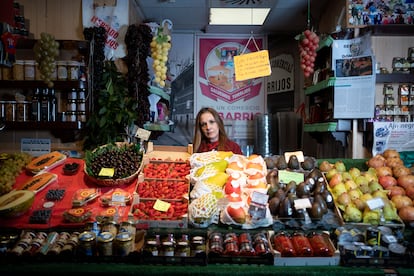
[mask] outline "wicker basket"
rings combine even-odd
[[[105,186],[110,187],[119,186],[127,184],[129,184],[135,180],[138,176],[143,167],[143,163],[141,160],[141,163],[137,171],[136,171],[131,175],[127,177],[118,179],[105,179],[97,178],[88,174],[87,169],[86,163],[85,162],[84,170],[86,178],[93,183],[100,186]],[[119,142],[115,144],[119,147],[120,147],[124,145],[128,145],[128,143],[123,143]],[[100,147],[104,147],[108,145],[104,145]]]

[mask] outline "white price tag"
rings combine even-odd
[[[368,206],[371,210],[379,209],[383,207],[384,205],[384,200],[383,202],[382,198],[374,198],[372,199],[366,201],[366,202]]]
[[[136,132],[135,137],[136,137],[144,141],[148,141],[151,134],[151,131],[145,130],[147,129],[139,128],[138,128]]]
[[[300,198],[302,199],[298,199],[294,200],[294,206],[296,210],[304,209],[309,208],[313,207],[312,206],[311,202],[310,202],[309,198]]]
[[[303,162],[304,160],[304,155],[302,151],[297,151],[293,152],[285,152],[284,154],[286,162],[288,162],[290,158],[290,156],[295,155],[297,158],[299,162]]]

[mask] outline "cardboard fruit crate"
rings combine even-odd
[[[162,200],[163,204],[167,203],[174,207],[175,204],[186,205],[186,209],[185,213],[177,218],[177,217],[172,214],[168,214],[167,211],[165,216],[151,217],[151,214],[155,216],[160,215],[160,211],[150,211],[148,216],[142,214],[149,210],[142,210],[139,205],[140,203],[149,204],[146,206],[153,206],[158,200],[150,199],[144,199],[140,200],[139,197],[134,196],[134,199],[131,205],[128,217],[133,221],[138,229],[161,228],[178,228],[183,229],[188,228],[188,200],[184,199],[180,200]]]
[[[176,162],[184,160],[184,161],[188,161],[193,152],[192,144],[190,144],[186,147],[182,146],[173,146],[155,145],[150,141],[147,146],[146,152],[143,158],[144,165],[151,161],[155,161],[159,160],[164,161],[171,161]]]
[[[250,265],[272,265],[274,257],[270,247],[267,242],[266,244],[269,248],[262,254],[257,254],[255,248],[257,248],[254,240],[255,235],[254,232],[248,231],[251,235],[252,243],[252,252],[243,252],[243,246],[240,240],[242,235],[248,233],[239,231],[235,232],[223,231],[208,231],[207,248],[207,258],[209,264],[227,264]],[[227,239],[226,238],[226,234],[237,235],[238,241],[237,246],[238,250],[231,253],[226,252],[229,245],[226,244]],[[221,245],[223,250],[220,252],[216,250],[217,240],[210,235],[218,235],[216,234],[222,235],[223,239]],[[264,237],[267,238],[265,232],[263,232]]]
[[[288,257],[282,256],[282,253],[274,249],[274,245],[272,242],[272,238],[276,233],[272,230],[268,231],[269,243],[273,251],[274,256],[273,265],[276,266],[336,266],[340,264],[340,253],[338,249],[336,249],[333,243],[330,239],[327,239],[332,250],[334,251],[332,256],[328,257],[313,256],[311,257]]]

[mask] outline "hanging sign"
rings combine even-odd
[[[236,81],[240,81],[260,77],[269,76],[271,73],[271,69],[269,59],[269,55],[267,50],[262,50],[260,51],[254,52],[246,54],[240,55],[234,57],[235,75]]]
[[[271,68],[269,59],[269,55],[267,50],[260,50],[252,35],[247,42],[244,49],[240,55],[234,56],[234,63],[235,77],[236,81],[241,81],[249,79],[253,79],[259,77],[269,76],[271,73]],[[253,41],[256,47],[257,51],[246,54],[244,53],[250,41]]]

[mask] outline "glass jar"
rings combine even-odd
[[[394,57],[392,60],[392,68],[394,69],[399,68],[403,68],[404,65],[406,61],[406,59],[402,57]]]
[[[96,252],[96,237],[94,233],[90,231],[86,231],[79,234],[79,243],[78,250],[80,255],[87,256],[94,256]]]
[[[24,61],[22,60],[16,60],[14,64],[13,65],[13,79],[16,80],[23,80],[25,79],[24,72]]]
[[[63,81],[68,79],[68,78],[67,61],[57,61],[56,66],[57,64],[57,79]]]
[[[67,65],[68,75],[68,80],[78,80],[79,78],[79,73],[80,63],[77,61],[68,61]]]
[[[35,65],[35,61],[33,60],[26,60],[24,63],[24,79],[27,80],[35,80],[36,69]]]
[[[409,96],[407,95],[400,95],[399,98],[399,104],[402,105],[408,105],[409,103]]]
[[[6,113],[5,115],[6,121],[16,121],[16,112],[17,102],[15,101],[7,101],[6,104]]]
[[[115,239],[115,246],[116,250],[115,254],[118,256],[128,256],[132,250],[133,243],[132,242],[132,237],[130,233],[128,232],[120,232],[122,233],[118,233]]]
[[[393,95],[385,95],[384,98],[384,104],[387,105],[393,105],[395,104],[394,97]]]
[[[400,84],[399,87],[398,91],[399,95],[408,95],[410,94],[410,90],[409,85],[405,84]]]
[[[2,79],[5,80],[12,80],[13,76],[13,72],[12,67],[9,67],[5,66],[3,67],[2,68]]]
[[[112,245],[114,237],[112,233],[110,232],[101,232],[97,240],[97,247],[98,255],[101,256],[112,256]]]
[[[384,84],[383,90],[383,94],[386,95],[393,95],[394,91],[393,85],[391,84]]]

